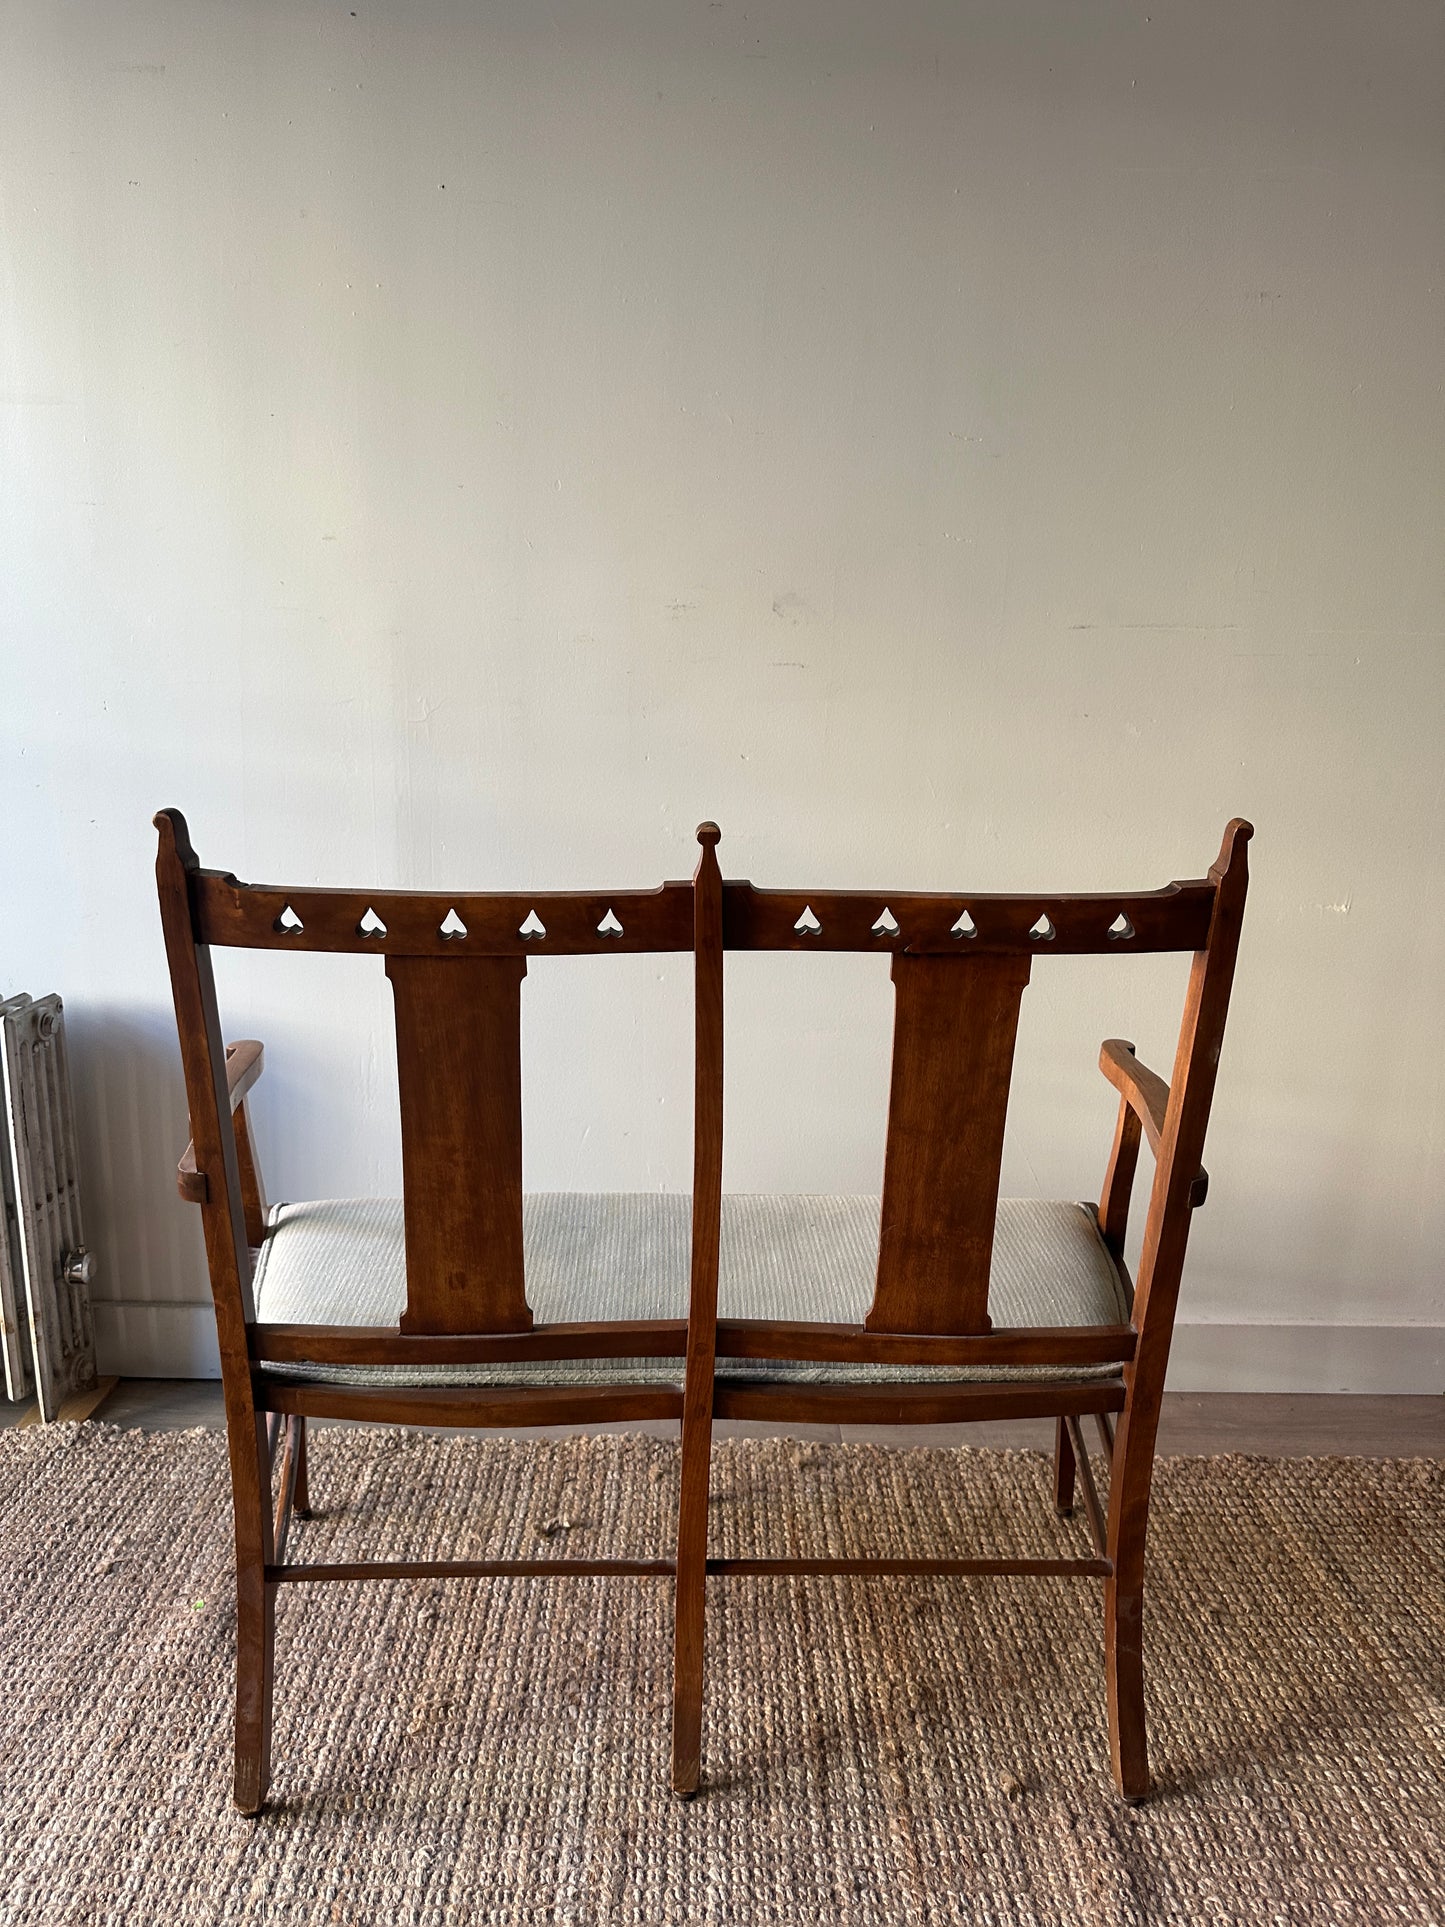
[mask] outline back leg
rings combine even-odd
[[[265,1416],[253,1411],[245,1417],[228,1415],[235,1521],[237,1613],[234,1786],[234,1803],[243,1814],[256,1815],[264,1804],[270,1777],[276,1586],[266,1580],[265,1571],[274,1554],[269,1445]]]
[[[275,1587],[254,1574],[238,1575],[238,1586],[234,1802],[240,1812],[252,1817],[261,1811],[269,1788],[274,1671]]]
[[[1074,1449],[1066,1419],[1060,1415],[1056,1421],[1056,1434],[1054,1480],[1054,1501],[1059,1515],[1069,1516],[1073,1513],[1076,1466]]]
[[[311,1517],[309,1496],[306,1419],[304,1415],[297,1415],[292,1421],[296,1429],[295,1451],[296,1457],[296,1469],[293,1493],[293,1510],[296,1516],[303,1518]]]
[[[1137,1804],[1147,1797],[1149,1785],[1142,1657],[1143,1590],[1121,1595],[1114,1579],[1108,1580],[1105,1593],[1105,1633],[1109,1728],[1113,1771],[1118,1790],[1126,1801]]]
[[[696,1793],[700,1784],[702,1707],[704,1683],[704,1622],[711,1412],[684,1417],[675,1584],[675,1626],[672,1791],[685,1799]]]

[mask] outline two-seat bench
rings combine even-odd
[[[235,1508],[238,1619],[235,1802],[256,1813],[269,1785],[275,1594],[280,1584],[419,1574],[482,1578],[506,1570],[672,1577],[676,1591],[673,1787],[691,1794],[700,1780],[705,1576],[748,1572],[1063,1573],[1102,1580],[1112,1751],[1120,1791],[1136,1800],[1148,1790],[1142,1676],[1143,1558],[1154,1440],[1190,1215],[1205,1195],[1202,1151],[1247,887],[1248,824],[1232,822],[1208,877],[1143,893],[1025,896],[767,891],[721,878],[710,824],[694,880],[646,892],[436,895],[255,887],[199,866],[179,812],[161,812],[157,875],[193,1127],[179,1186],[202,1210],[221,1352]],[[675,1556],[644,1560],[396,1561],[340,1566],[286,1559],[290,1517],[307,1510],[306,1417],[472,1426],[680,1418],[682,1467]],[[1079,1558],[709,1559],[707,1554],[708,1453],[714,1416],[911,1422],[1010,1416],[1056,1417],[1055,1502],[1070,1510],[1078,1481],[1095,1550]],[[522,1193],[519,996],[533,957],[691,950],[695,977],[694,1182],[691,1195]],[[882,1197],[722,1195],[724,953],[740,949],[886,952],[897,996]],[[224,1045],[209,961],[212,946],[378,953],[394,986],[405,1197],[267,1204],[245,1099],[263,1065],[259,1044]],[[1099,1060],[1121,1097],[1099,1205],[997,1198],[1019,1006],[1035,957],[1164,950],[1193,957],[1178,1050],[1168,1085],[1112,1040]],[[1157,1159],[1136,1286],[1122,1252],[1140,1139]],[[1107,1496],[1097,1490],[1080,1425],[1093,1415],[1111,1467]]]

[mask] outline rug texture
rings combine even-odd
[[[859,1923],[1439,1922],[1444,1919],[1445,1467],[1430,1462],[1170,1460],[1158,1468],[1145,1648],[1156,1796],[1139,1810],[1117,1804],[1108,1777],[1098,1583],[1078,1580],[730,1580],[709,1582],[705,1792],[690,1805],[669,1796],[670,1588],[666,1580],[410,1582],[283,1589],[279,1618],[273,1807],[254,1823],[229,1808],[232,1635],[225,1441],[211,1433],[146,1435],[92,1425],[0,1434],[0,1920],[5,1927],[321,1923],[440,1927],[472,1923]],[[310,1489],[322,1515],[295,1528],[291,1558],[666,1550],[677,1448],[639,1436],[518,1442],[326,1430],[313,1435]],[[1082,1529],[1052,1517],[1047,1461],[1035,1455],[728,1440],[714,1451],[715,1551],[1079,1550]]]

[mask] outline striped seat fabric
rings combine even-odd
[[[685,1194],[537,1193],[523,1199],[527,1296],[538,1325],[589,1320],[684,1319],[687,1312],[691,1199]],[[722,1200],[719,1317],[862,1323],[872,1300],[877,1258],[880,1201],[869,1197],[729,1195]],[[269,1323],[395,1327],[406,1301],[404,1219],[400,1199],[285,1203],[274,1208],[253,1281],[258,1320]],[[1064,1202],[1000,1200],[992,1259],[990,1312],[995,1330],[1024,1326],[1092,1326],[1128,1323],[1129,1299],[1090,1207]],[[579,1384],[681,1382],[680,1358],[533,1361],[435,1367],[274,1365],[269,1370],[345,1384],[566,1386]],[[928,1367],[718,1358],[719,1380],[764,1377],[819,1383],[1016,1380],[1118,1376],[1118,1367]]]

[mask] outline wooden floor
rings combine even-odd
[[[1274,1457],[1345,1455],[1381,1457],[1445,1457],[1445,1397],[1269,1394],[1166,1394],[1159,1450],[1173,1454],[1251,1453]],[[794,1436],[928,1446],[970,1445],[1052,1449],[1053,1421],[1017,1421],[945,1426],[889,1427],[812,1425],[781,1428],[754,1421],[727,1421],[715,1426],[717,1437],[765,1435],[786,1429]],[[97,1411],[97,1419],[120,1426],[159,1431],[224,1425],[218,1381],[122,1380]],[[665,1436],[676,1434],[675,1422],[659,1422],[589,1429],[646,1431]],[[29,1408],[0,1402],[0,1428],[17,1422]],[[583,1428],[537,1428],[553,1436]]]

